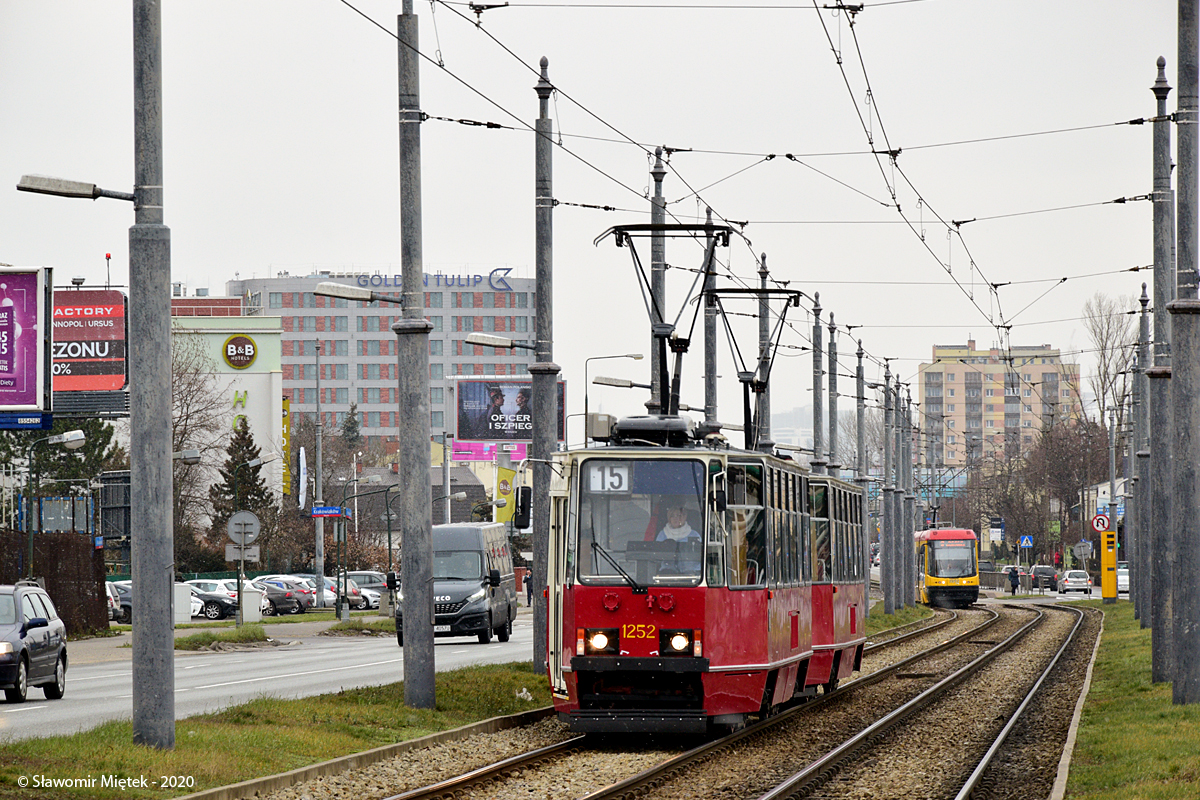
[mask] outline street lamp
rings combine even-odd
[[[42,443],[59,444],[70,450],[75,450],[83,446],[86,441],[86,436],[82,430],[73,430],[63,433],[41,438],[31,442],[27,450],[27,464],[28,468],[27,487],[29,498],[25,521],[28,534],[28,562],[27,577],[33,579],[33,523],[31,518],[34,503],[33,490],[33,451],[35,446]]]
[[[585,424],[584,441],[585,447],[588,439],[588,427],[589,423],[588,408],[588,395],[587,391],[588,383],[588,370],[590,361],[621,358],[626,358],[636,360],[642,360],[644,356],[640,353],[630,353],[626,354],[619,354],[600,356],[596,356],[585,358],[584,375],[584,420]]]
[[[507,505],[507,498],[499,498],[478,503],[473,506],[471,511],[472,517],[478,514],[481,518],[485,508],[501,508]]]
[[[470,333],[465,339],[466,343],[505,349],[521,349],[536,350],[536,346],[523,342],[519,342],[509,338],[480,333]]]

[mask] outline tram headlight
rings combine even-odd
[[[662,629],[659,635],[659,653],[663,656],[694,656],[698,657],[702,656],[701,641],[701,631],[697,629]]]
[[[615,655],[619,653],[619,638],[617,629],[578,629],[576,655]]]

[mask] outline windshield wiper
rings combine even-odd
[[[639,586],[636,582],[613,558],[609,553],[593,539],[591,546],[594,552],[597,552],[605,558],[630,585],[633,594],[643,594],[647,593],[647,588]]]

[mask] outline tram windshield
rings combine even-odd
[[[590,459],[583,464],[580,480],[577,539],[569,543],[569,556],[577,566],[579,581],[585,584],[683,585],[699,585],[704,552],[706,466],[699,460],[652,460]]]
[[[976,567],[974,541],[966,540],[936,540],[930,542],[929,576],[944,578],[965,578],[975,576]]]

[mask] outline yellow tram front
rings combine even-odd
[[[921,531],[914,533],[917,561],[917,592],[919,601],[930,606],[964,608],[979,600],[979,582],[976,534],[971,530],[946,528]]]

